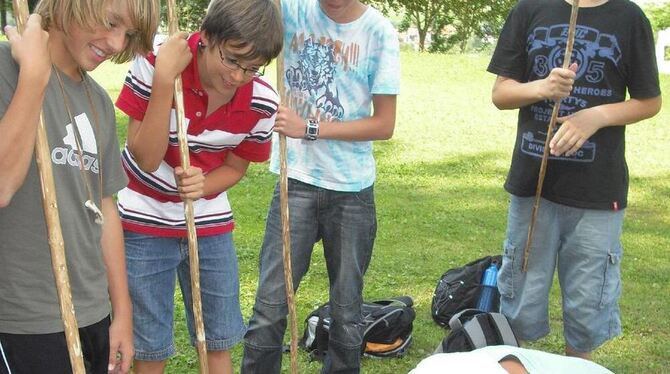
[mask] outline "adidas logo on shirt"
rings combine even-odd
[[[81,145],[83,149],[83,157],[84,169],[95,173],[99,173],[99,165],[97,156],[98,152],[94,131],[88,118],[85,113],[83,113],[74,117],[81,140]],[[52,162],[57,165],[63,165],[67,164],[74,167],[80,168],[80,159],[73,125],[71,123],[66,126],[67,135],[62,139],[65,146],[61,147],[55,147],[51,154]]]

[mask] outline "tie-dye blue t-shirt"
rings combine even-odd
[[[284,38],[284,72],[286,104],[304,118],[318,118],[322,121],[346,122],[371,116],[373,95],[397,95],[399,91],[399,45],[396,31],[388,20],[376,10],[370,7],[355,21],[344,24],[335,23],[321,9],[318,0],[282,0],[285,31]],[[319,139],[314,141],[287,138],[287,154],[288,176],[306,183],[331,190],[356,192],[371,186],[375,179],[375,162],[373,157],[371,141],[347,141]],[[279,173],[278,138],[274,140],[270,170]]]

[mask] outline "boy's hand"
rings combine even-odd
[[[274,131],[280,134],[293,138],[303,138],[305,134],[306,126],[305,120],[299,116],[296,112],[287,107],[280,105],[275,120]]]
[[[204,188],[205,176],[200,168],[192,166],[185,170],[179,166],[175,168],[175,178],[177,182],[180,198],[184,201],[188,199],[192,200],[196,200],[202,197],[204,193]]]
[[[109,356],[108,373],[119,373],[124,374],[129,373],[134,354],[132,324],[131,317],[122,318],[121,316],[115,316],[111,323],[109,330],[110,348]]]
[[[154,77],[154,81],[158,81],[162,83],[173,84],[174,81],[188,65],[192,58],[192,54],[188,45],[188,33],[180,32],[169,37],[160,47],[159,52],[156,58]]]
[[[16,62],[20,65],[20,74],[28,74],[27,78],[34,84],[36,82],[43,82],[46,86],[51,72],[51,61],[47,46],[49,36],[48,32],[43,30],[41,24],[41,16],[37,14],[31,14],[26,23],[23,33],[19,34],[17,28],[12,26],[6,26],[4,30],[10,44],[12,56]]]
[[[568,116],[557,118],[557,122],[562,124],[552,138],[549,145],[551,154],[555,156],[564,155],[568,157],[576,153],[587,140],[597,131],[607,123],[606,117],[602,110],[598,107],[593,107],[587,109],[581,110]]]
[[[576,72],[578,68],[578,64],[574,63],[569,66],[569,69],[557,68],[552,69],[548,76],[542,80],[541,93],[542,97],[556,101],[564,98],[570,95],[576,76]]]

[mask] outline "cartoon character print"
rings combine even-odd
[[[302,92],[314,100],[315,110],[327,119],[332,120],[342,120],[344,113],[344,109],[340,102],[334,78],[336,67],[336,62],[334,56],[334,47],[331,43],[321,44],[309,38],[304,41],[303,48],[299,53],[297,66],[287,67],[286,76],[290,90]]]
[[[576,83],[570,96],[562,100],[558,116],[566,116],[589,106],[589,99],[598,96],[611,96],[613,93],[611,88],[602,85],[607,62],[617,67],[621,60],[622,53],[617,40],[615,36],[603,33],[594,28],[577,25],[575,32],[575,37],[572,61],[577,63],[576,82],[583,78],[581,85]],[[530,34],[527,41],[527,49],[529,56],[533,56],[532,73],[540,79],[546,77],[553,68],[563,67],[569,24],[559,24],[549,27],[537,27]],[[539,157],[543,154],[545,133],[538,131],[537,133],[527,132],[523,134],[521,145],[521,151],[532,156]],[[597,144],[587,141],[578,152],[569,157],[565,156],[551,157],[553,159],[559,159],[577,162],[593,162],[596,156]],[[548,123],[554,102],[547,100],[542,102],[531,105],[530,110],[535,120]]]
[[[602,33],[591,27],[577,25],[575,32],[575,39],[572,60],[578,64],[577,81],[583,76],[586,81],[593,84],[600,83],[604,78],[604,66],[609,59],[616,67],[621,59],[622,53],[617,40],[615,36]],[[547,50],[550,52],[536,55],[532,72],[541,78],[546,77],[553,68],[562,66],[567,42],[568,24],[560,24],[549,27],[539,27],[533,30],[528,39],[528,53],[532,54],[538,50]]]

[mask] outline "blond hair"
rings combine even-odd
[[[40,0],[34,11],[41,15],[44,29],[54,27],[66,33],[68,25],[76,25],[84,29],[92,30],[99,26],[110,27],[107,17],[107,10],[110,3],[117,1],[125,1],[129,14],[130,26],[135,32],[127,36],[128,40],[126,47],[112,58],[115,63],[122,63],[131,60],[135,54],[146,54],[152,50],[153,40],[160,17],[160,7],[159,0]]]

